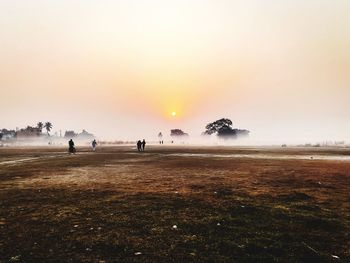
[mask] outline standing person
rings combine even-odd
[[[140,140],[138,140],[137,143],[137,147],[138,151],[141,151],[141,146],[142,144]]]
[[[142,144],[142,151],[146,150],[145,149],[146,142],[145,139],[143,139]]]
[[[74,143],[72,139],[70,139],[69,142],[69,153],[75,153],[76,151],[75,146],[74,148]]]
[[[158,136],[159,140],[159,144],[162,144],[163,138],[163,136],[161,132],[159,132]]]
[[[97,143],[95,139],[92,141],[92,147],[93,151],[97,151],[96,150]]]

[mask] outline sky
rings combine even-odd
[[[350,1],[346,0],[241,0],[179,0],[175,1],[161,0],[96,1],[88,0],[31,0],[0,0],[0,128],[19,128],[35,124],[39,121],[52,121],[55,131],[88,129],[102,139],[116,139],[155,138],[159,131],[168,136],[170,128],[179,128],[194,136],[200,135],[207,123],[223,117],[230,118],[236,127],[250,129],[252,138],[259,140],[350,140]]]

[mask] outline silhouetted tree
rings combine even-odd
[[[16,136],[16,132],[15,130],[11,130],[4,129],[0,130],[0,132],[1,136],[2,134],[2,139],[11,138]]]
[[[53,126],[51,122],[46,122],[44,126],[44,127],[46,130],[48,135],[51,135],[49,133],[51,130]]]
[[[210,135],[216,133],[218,137],[224,138],[228,138],[226,139],[241,137],[250,135],[248,130],[235,129],[231,127],[233,124],[231,120],[226,118],[223,118],[211,123],[210,123],[206,125],[206,131],[201,134],[206,135]]]
[[[40,130],[41,133],[44,125],[42,122],[38,122],[37,124],[37,128],[41,129]]]
[[[227,133],[230,129],[232,130],[231,126],[233,124],[231,120],[226,118],[222,118],[214,122],[207,124],[205,128],[206,128],[206,131],[202,134],[206,135],[210,135],[214,133],[219,133],[220,129],[223,133]]]
[[[93,134],[88,132],[84,129],[83,129],[81,133],[78,134],[79,137],[85,139],[94,139],[95,137]]]
[[[77,136],[78,136],[78,134],[71,130],[72,131],[66,131],[64,137],[67,138],[73,138]]]
[[[189,136],[188,134],[184,132],[180,129],[172,129],[171,132],[170,136],[174,137],[174,136],[176,137]]]
[[[26,128],[16,131],[16,137],[18,138],[35,137],[40,136],[41,134],[41,130],[37,127],[27,126]]]

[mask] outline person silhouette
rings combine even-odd
[[[145,139],[143,139],[142,144],[142,151],[146,150],[145,149],[146,142]]]
[[[69,143],[69,153],[75,153],[76,151],[75,146],[74,148],[74,143],[72,139],[70,139],[68,143]]]
[[[142,144],[140,140],[138,140],[137,143],[137,147],[138,151],[141,151],[141,146]]]
[[[163,136],[161,132],[159,132],[158,136],[159,140],[159,144],[162,144],[163,138]]]
[[[92,141],[92,147],[93,151],[97,151],[96,150],[97,143],[95,139]]]

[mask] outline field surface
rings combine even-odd
[[[68,155],[65,148],[0,148],[0,262],[255,262],[350,262],[350,149],[298,148],[244,148],[230,147],[148,146],[145,153],[138,153],[131,146],[98,148],[95,154],[86,148],[79,148],[76,155]]]

